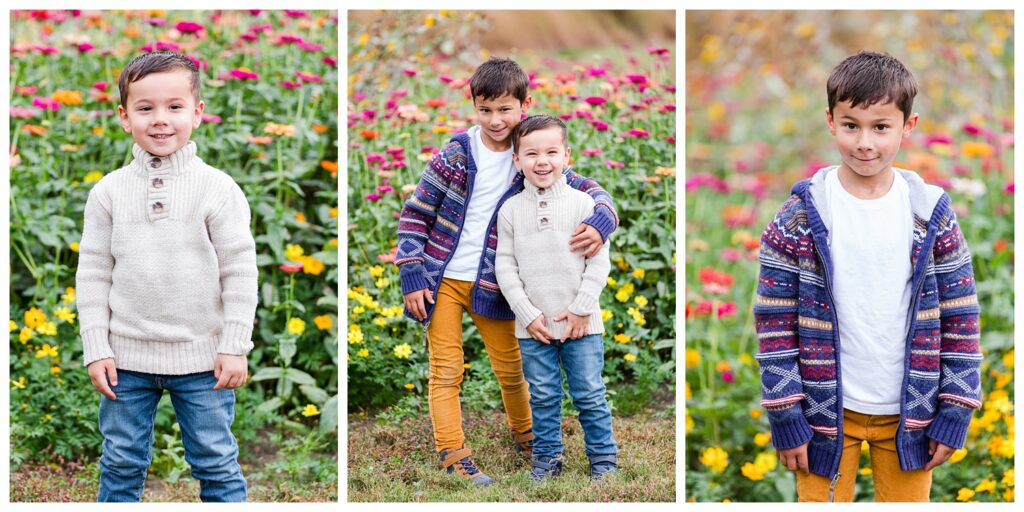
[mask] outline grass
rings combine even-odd
[[[675,502],[675,432],[674,409],[663,407],[655,410],[648,409],[631,416],[613,418],[613,430],[619,449],[619,473],[599,483],[590,482],[583,444],[583,432],[576,418],[567,416],[563,420],[566,463],[563,475],[550,482],[535,484],[529,478],[530,462],[513,450],[504,414],[465,412],[464,425],[468,445],[474,452],[474,459],[484,472],[497,480],[496,485],[480,488],[444,473],[440,468],[434,448],[429,415],[422,414],[396,425],[383,424],[371,417],[356,413],[349,414],[348,465],[348,501],[353,502],[541,502],[545,501],[594,502]]]

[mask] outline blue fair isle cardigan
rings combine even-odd
[[[436,298],[445,269],[457,246],[472,192],[477,170],[472,154],[468,133],[461,133],[455,137],[430,159],[414,192],[405,203],[399,219],[397,251],[395,263],[399,267],[402,294],[428,288]],[[480,258],[477,277],[472,290],[472,311],[485,317],[506,320],[514,319],[514,314],[499,289],[495,272],[495,261],[497,242],[497,212],[508,198],[523,190],[523,174],[519,171],[499,201],[490,219],[486,244]],[[595,200],[594,213],[583,222],[593,227],[606,239],[617,228],[619,220],[610,195],[593,179],[586,178],[567,168],[563,173],[571,187],[587,193]],[[427,316],[423,323],[429,322],[434,306],[426,302]],[[406,309],[405,316],[416,320]]]
[[[809,470],[814,473],[836,480],[842,451],[843,425],[839,327],[831,289],[833,278],[829,248],[830,211],[825,192],[825,176],[838,168],[829,167],[794,185],[790,196],[761,236],[760,268],[754,312],[759,344],[763,405],[767,411],[775,449],[789,449],[808,443]],[[902,471],[921,469],[929,460],[929,438],[957,449],[963,446],[973,411],[981,406],[979,324],[979,310],[970,255],[948,197],[941,188],[925,184],[916,173],[897,169],[908,181],[914,222],[911,258],[913,295],[908,317],[899,427],[896,436],[896,448]]]

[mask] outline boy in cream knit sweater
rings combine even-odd
[[[102,394],[98,425],[104,437],[98,501],[139,501],[152,457],[153,428],[157,405],[165,388],[170,392],[192,476],[199,480],[202,501],[246,501],[246,483],[237,460],[238,446],[230,428],[234,418],[234,389],[245,383],[257,298],[256,246],[249,228],[250,212],[246,198],[230,176],[205,164],[196,154],[197,145],[189,140],[191,131],[199,126],[204,104],[199,98],[200,80],[197,66],[183,55],[162,52],[139,55],[126,66],[119,77],[121,125],[134,139],[132,162],[106,176],[89,191],[76,280],[85,363],[94,387]]]
[[[561,374],[565,370],[573,403],[578,408],[592,478],[597,480],[617,468],[617,447],[612,435],[611,414],[602,377],[604,350],[602,335],[604,331],[598,298],[605,284],[610,268],[607,243],[594,257],[586,258],[571,251],[567,242],[580,222],[593,211],[594,201],[588,194],[569,188],[564,174],[570,154],[564,122],[549,115],[530,116],[518,124],[512,135],[513,162],[525,176],[524,191],[508,200],[499,211],[496,274],[500,288],[516,317],[515,329],[522,354],[524,375],[529,384],[534,434],[531,476],[537,481],[560,475],[563,466],[561,428],[563,388]]]

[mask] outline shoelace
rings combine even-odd
[[[467,457],[462,459],[458,462],[464,469],[466,473],[470,475],[476,475],[479,471],[475,466],[475,465],[470,458]]]

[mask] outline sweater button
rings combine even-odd
[[[543,195],[545,193],[545,189],[541,188],[537,191],[538,194]]]
[[[540,220],[541,223],[543,224],[547,224],[548,222],[548,218],[546,217],[542,217]]]
[[[545,201],[541,201],[540,200],[539,207],[544,208],[548,207],[547,206],[547,202]]]
[[[154,213],[158,213],[162,211],[163,211],[164,207],[163,203],[158,201],[152,204],[152,209]]]
[[[152,186],[157,189],[162,188],[163,184],[163,182],[161,178],[154,178],[152,181]]]
[[[150,165],[152,168],[156,168],[160,166],[160,158],[154,158],[150,160]]]

